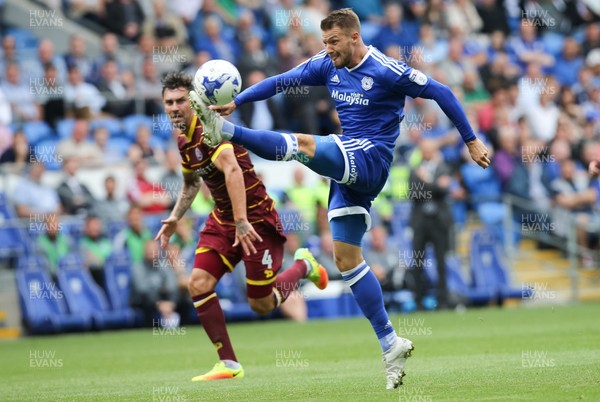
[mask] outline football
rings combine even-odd
[[[195,90],[202,100],[206,103],[212,105],[223,105],[232,101],[240,92],[242,82],[240,74],[236,67],[231,63],[225,60],[212,60],[203,64],[197,71],[194,77],[193,84]]]

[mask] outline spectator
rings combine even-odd
[[[187,40],[187,31],[182,23],[181,18],[175,15],[167,8],[165,0],[156,0],[152,2],[153,10],[153,15],[146,19],[142,27],[142,31],[144,35],[148,35],[156,37],[160,46],[183,46]]]
[[[237,63],[236,64],[242,77],[246,77],[255,70],[258,70],[262,72],[266,75],[270,76],[275,74],[275,63],[263,46],[259,38],[251,35],[245,42],[243,51]],[[247,86],[252,85],[248,83]]]
[[[413,61],[414,63],[415,57],[410,57],[418,49],[422,50],[422,58],[425,63],[436,64],[440,63],[447,57],[448,51],[448,42],[437,37],[431,25],[426,24],[422,24],[420,30],[419,42],[418,42],[416,47],[410,50],[413,50],[410,55],[404,55],[409,57],[407,61],[411,66]]]
[[[538,93],[539,98],[539,102],[533,105],[525,112],[534,138],[538,138],[544,142],[548,142],[555,136],[558,126],[560,111],[554,101],[558,93],[558,86],[553,79],[548,79]]]
[[[491,34],[496,31],[500,31],[506,36],[510,33],[509,31],[508,18],[504,2],[499,0],[480,0],[476,6],[482,22],[482,26],[481,33],[487,34]]]
[[[129,204],[125,199],[117,194],[116,181],[115,176],[107,176],[104,181],[105,198],[97,201],[94,205],[94,212],[103,222],[119,221],[124,218],[129,208]]]
[[[142,25],[145,18],[141,7],[137,0],[109,0],[105,2],[105,14],[103,24],[112,32],[133,42],[136,42],[141,34]]]
[[[232,62],[232,63],[236,61],[236,56],[235,45],[223,37],[221,21],[215,16],[208,16],[204,21],[204,27],[205,37],[195,43],[194,48],[195,52],[204,51],[208,52],[211,56],[212,59],[223,59]]]
[[[534,137],[523,142],[521,148],[521,157],[519,161],[515,166],[513,173],[508,182],[507,192],[512,195],[532,202],[540,210],[547,210],[550,206],[550,200],[546,189],[542,182],[543,169],[539,161],[539,154],[544,148],[544,143]],[[515,215],[519,222],[522,215],[528,213],[527,208],[515,208]]]
[[[584,61],[580,54],[580,47],[574,38],[568,37],[564,39],[562,53],[557,58],[553,70],[553,74],[561,85],[570,87],[577,82],[578,71],[583,67]]]
[[[493,166],[501,183],[502,189],[507,189],[509,181],[514,172],[515,166],[519,161],[521,154],[518,148],[518,137],[516,132],[509,127],[504,126],[498,129],[498,138],[499,148],[495,155]]]
[[[34,91],[37,95],[38,101],[42,108],[41,112],[44,120],[47,124],[56,129],[57,122],[65,117],[65,94],[64,87],[58,78],[56,67],[52,64],[46,64],[44,67],[44,75],[42,85],[36,87]]]
[[[211,57],[209,53],[205,51],[200,51],[194,55],[193,63],[184,70],[185,74],[193,77],[200,66],[204,65],[203,64],[211,59]]]
[[[92,142],[88,141],[89,131],[89,124],[87,120],[79,119],[74,122],[72,133],[70,138],[64,139],[59,142],[57,148],[57,156],[63,159],[74,158],[78,161],[81,166],[97,166],[101,164],[101,150]]]
[[[60,214],[60,201],[58,195],[54,189],[42,183],[41,179],[45,171],[44,164],[37,162],[33,162],[29,167],[28,177],[22,177],[13,192],[13,201],[17,216],[23,218],[29,218],[35,214]]]
[[[386,229],[382,226],[375,226],[370,231],[370,236],[371,242],[370,247],[365,248],[364,258],[369,261],[370,266],[381,285],[384,291],[390,291],[399,290],[402,286],[404,276],[400,269],[399,253],[397,249],[389,245]]]
[[[577,243],[582,249],[582,262],[585,267],[589,268],[595,265],[593,254],[588,250],[591,244],[588,240],[588,233],[585,226],[591,221],[592,207],[596,202],[596,193],[595,189],[589,186],[589,181],[586,172],[577,170],[575,162],[570,159],[565,159],[560,166],[560,177],[554,180],[551,184],[551,195],[556,205],[563,208],[555,210],[553,215],[553,219],[556,224],[556,233],[562,237],[566,237],[568,229],[575,223]]]
[[[0,152],[4,152],[8,148],[10,144],[10,140],[12,137],[12,130],[8,127],[12,121],[12,113],[10,104],[0,86]]]
[[[149,116],[160,114],[162,111],[162,104],[160,100],[161,99],[162,85],[155,64],[151,58],[146,58],[143,63],[142,76],[137,79],[137,83],[136,96],[144,100],[144,113]]]
[[[472,36],[474,34],[479,32],[483,26],[483,22],[471,0],[456,0],[448,4],[445,15],[447,19],[447,25],[450,31],[454,33],[459,32],[466,37]]]
[[[204,0],[171,0],[167,3],[169,7],[185,27],[189,38],[188,43],[193,44],[200,40],[202,28],[202,16],[200,12],[204,2]]]
[[[93,133],[94,143],[97,147],[99,151],[99,155],[98,155],[101,166],[111,166],[122,162],[125,158],[120,154],[113,149],[109,149],[108,142],[110,134],[106,128],[101,126],[97,126]]]
[[[157,213],[166,211],[171,203],[171,200],[167,193],[160,187],[150,182],[146,177],[147,163],[145,159],[141,159],[134,163],[134,173],[135,177],[133,182],[128,187],[127,196],[131,203],[139,208],[145,213]]]
[[[400,5],[395,3],[388,3],[385,8],[385,22],[373,40],[373,44],[380,50],[384,50],[391,46],[399,46],[402,50],[401,55],[407,58],[407,57],[412,51],[413,46],[417,43],[419,34],[418,31],[408,31],[406,27],[402,24],[402,9]]]
[[[23,131],[18,131],[14,134],[12,146],[5,150],[0,157],[0,164],[9,163],[15,164],[18,170],[22,169],[31,162],[33,156],[26,136]]]
[[[60,259],[68,255],[73,248],[72,242],[65,236],[61,230],[62,227],[59,214],[51,213],[43,216],[43,225],[38,226],[41,228],[43,226],[44,232],[39,235],[35,242],[35,247],[37,252],[41,256],[46,259],[52,278],[56,281],[57,273]]]
[[[141,260],[132,262],[131,299],[132,306],[141,308],[144,312],[146,325],[154,324],[153,318],[158,308],[161,315],[161,325],[175,327],[179,326],[179,315],[174,311],[178,295],[177,275],[173,272],[171,262],[162,255],[166,253],[161,252],[157,242],[148,239],[141,244]]]
[[[0,87],[4,94],[9,94],[7,98],[11,106],[13,119],[19,122],[28,121],[35,121],[39,120],[41,116],[40,107],[36,104],[33,92],[30,85],[25,84],[21,79],[21,71],[19,65],[15,63],[8,63],[6,66],[5,78]]]
[[[440,69],[444,71],[446,79],[445,84],[451,87],[460,86],[464,79],[464,72],[465,68],[476,68],[464,55],[464,48],[462,40],[456,37],[449,40],[448,46],[448,55],[446,59],[440,63]]]
[[[423,21],[429,25],[433,26],[434,30],[439,34],[447,30],[445,14],[446,10],[446,5],[444,1],[440,0],[431,0],[427,2],[427,6],[423,14]]]
[[[70,38],[69,51],[63,55],[67,68],[76,66],[83,77],[87,78],[92,76],[93,68],[93,63],[90,57],[87,56],[86,48],[86,44],[83,38],[77,34],[73,34]]]
[[[2,80],[6,79],[5,73],[6,69],[9,64],[15,64],[20,65],[21,61],[18,53],[16,47],[16,42],[14,37],[10,35],[6,35],[2,37],[1,44],[0,73]]]
[[[93,85],[85,82],[81,73],[76,65],[71,65],[68,71],[68,81],[65,87],[65,96],[66,106],[69,113],[77,118],[90,118],[97,117],[106,103],[106,100],[97,88]]]
[[[526,65],[532,62],[538,63],[545,68],[549,68],[553,66],[555,61],[552,55],[547,50],[544,44],[537,36],[537,28],[532,20],[522,19],[520,27],[520,36],[515,38],[510,43],[510,47],[516,56],[519,63],[522,69],[525,70]]]
[[[415,293],[417,304],[423,309],[423,302],[428,290],[428,282],[424,268],[428,266],[425,255],[426,244],[433,244],[437,264],[438,280],[436,292],[438,309],[444,309],[449,307],[448,292],[446,282],[445,264],[446,256],[450,249],[450,239],[453,221],[450,207],[447,200],[451,180],[449,168],[442,161],[435,142],[424,138],[419,145],[422,156],[422,161],[410,174],[410,197],[412,201],[412,211],[410,219],[410,225],[413,230],[413,248],[414,268],[413,272],[416,286]],[[433,226],[437,230],[430,230]]]
[[[238,19],[235,29],[235,37],[236,41],[240,46],[245,47],[247,41],[251,38],[257,38],[260,43],[266,43],[268,39],[268,34],[262,26],[256,23],[255,14],[249,9],[246,8],[241,10]]]
[[[155,146],[150,142],[152,134],[150,130],[147,126],[142,124],[138,126],[136,134],[136,139],[131,148],[137,149],[131,152],[140,153],[141,157],[151,164],[161,164],[164,160],[164,155],[163,151],[159,148]]]
[[[588,55],[592,50],[600,48],[600,25],[597,21],[596,23],[588,23],[585,28],[585,38],[582,45],[582,50],[584,55]]]
[[[289,70],[298,64],[299,64],[300,60],[298,58],[298,49],[294,45],[293,41],[287,36],[283,36],[277,39],[277,55],[275,63],[277,73],[281,73]]]
[[[115,61],[117,64],[119,72],[123,69],[123,64],[118,56],[119,43],[118,38],[115,34],[110,32],[104,34],[102,37],[101,52],[100,56],[94,61],[92,75],[91,77],[86,77],[91,83],[96,84],[102,79],[101,74],[102,66],[108,61]]]
[[[281,129],[285,128],[285,123],[282,118],[282,112],[278,103],[272,98],[268,98],[270,99],[244,104],[239,107],[241,121],[249,128],[266,130]],[[258,70],[254,70],[247,75],[245,81],[248,87],[262,81],[266,78],[264,72]]]
[[[492,86],[503,85],[507,82],[510,82],[517,79],[521,75],[519,67],[511,62],[509,55],[503,51],[499,51],[492,57],[490,57],[491,62],[482,66],[480,69],[480,74],[485,87],[490,93]]]
[[[97,85],[98,90],[107,101],[102,110],[107,113],[120,118],[125,117],[135,112],[135,106],[133,100],[129,98],[127,89],[119,76],[119,71],[117,62],[113,60],[108,60],[101,66],[101,77]]]
[[[64,59],[60,56],[54,54],[54,44],[49,38],[42,38],[38,45],[38,55],[37,59],[32,58],[28,60],[28,62],[23,64],[23,69],[27,76],[33,78],[35,77],[40,78],[44,76],[45,65],[51,64],[57,69],[57,79],[61,84],[65,82],[67,77],[67,68]]]
[[[153,236],[149,230],[145,225],[143,221],[143,211],[138,206],[131,206],[127,213],[127,227],[119,232],[113,239],[113,249],[119,251],[128,251],[132,264],[136,264],[141,263],[144,259],[144,251],[147,242],[152,240]]]
[[[94,202],[94,198],[88,188],[76,176],[79,167],[77,159],[70,157],[63,160],[63,168],[65,175],[65,179],[59,186],[57,190],[63,208],[63,212],[70,215],[81,214],[86,214],[91,208]]]
[[[105,286],[105,280],[104,269],[106,260],[112,252],[112,244],[108,238],[104,235],[102,221],[98,216],[93,215],[89,215],[86,219],[84,230],[84,234],[80,242],[80,251],[82,255],[84,264],[97,284],[103,289]]]

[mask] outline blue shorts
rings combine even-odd
[[[370,230],[371,220],[369,212],[371,204],[383,188],[389,175],[389,163],[383,159],[374,144],[366,139],[357,139],[342,135],[330,135],[322,137],[315,136],[316,148],[314,157],[305,165],[322,176],[331,177],[328,212],[328,220],[349,215],[364,215],[366,230]],[[344,241],[337,238],[332,224],[332,233],[335,240]]]

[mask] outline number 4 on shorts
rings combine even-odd
[[[266,265],[268,269],[272,269],[272,265],[273,261],[269,251],[270,250],[266,249],[263,255],[261,263],[264,265]]]

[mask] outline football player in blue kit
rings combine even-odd
[[[414,347],[410,340],[397,336],[385,310],[380,284],[362,256],[361,239],[371,225],[369,212],[371,203],[382,189],[388,177],[395,143],[398,136],[406,96],[433,99],[456,126],[474,161],[484,168],[490,165],[487,148],[475,135],[460,104],[450,89],[404,63],[386,56],[374,47],[365,45],[360,34],[360,20],[350,8],[332,11],[321,23],[322,37],[325,49],[290,71],[269,78],[245,90],[230,103],[223,106],[206,106],[195,91],[190,92],[191,105],[205,125],[205,142],[214,147],[222,141],[231,141],[242,145],[265,159],[280,161],[297,160],[319,174],[331,179],[328,213],[334,244],[334,260],[366,318],[370,321],[382,348],[386,372],[388,390],[401,385],[406,361]],[[235,125],[221,117],[231,114],[239,104],[267,99],[291,86],[326,86],[335,104],[344,134],[323,136],[296,133],[285,134],[264,130],[254,130]]]

